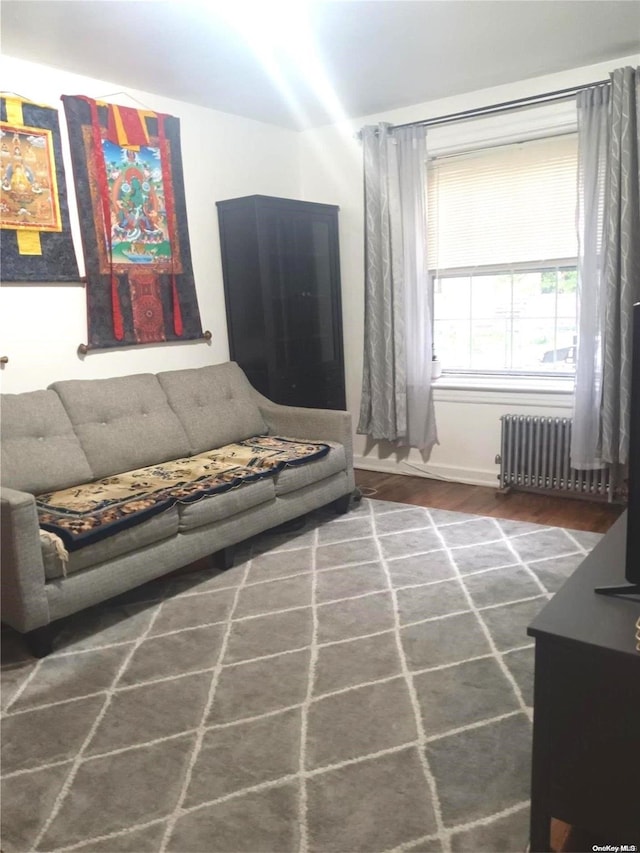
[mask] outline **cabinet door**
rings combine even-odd
[[[270,390],[269,382],[268,355],[271,348],[267,329],[264,293],[260,284],[261,275],[258,251],[256,216],[253,207],[245,204],[227,204],[223,202],[218,204],[218,210],[227,324],[231,360],[237,361],[247,375],[251,383],[261,392],[268,395]]]
[[[278,376],[273,397],[288,405],[319,408],[337,409],[341,410],[346,408],[343,369],[341,365],[328,367],[316,368],[293,367]]]
[[[342,360],[337,246],[335,216],[319,213],[279,212],[270,216],[267,227],[269,249],[268,257],[275,371],[280,374],[295,368],[328,367]]]

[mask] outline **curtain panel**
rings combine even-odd
[[[432,343],[431,298],[426,256],[426,130],[418,127],[392,129],[390,125],[383,123],[376,127],[368,126],[362,130],[365,198],[365,334],[362,396],[358,432],[379,440],[385,439],[395,443],[420,449],[426,459],[437,439],[431,383],[432,367]]]
[[[572,467],[595,468],[604,464],[624,465],[628,462],[629,442],[629,414],[631,387],[632,305],[640,299],[640,179],[639,156],[640,69],[627,67],[613,71],[610,85],[584,90],[578,97],[579,175],[578,200],[579,259],[578,264],[579,306],[579,336],[571,459]]]
[[[571,451],[571,463],[574,468],[583,469],[601,468],[604,464],[600,458],[601,430],[600,415],[602,396],[603,364],[603,342],[605,305],[603,245],[603,217],[609,136],[609,84],[581,91],[577,97],[578,147],[578,187],[577,210],[578,245],[578,342]]]
[[[608,185],[605,204],[605,279],[606,301],[604,347],[602,422],[602,457],[606,462],[624,464],[628,462],[631,382],[632,324],[632,305],[640,300],[640,193],[639,144],[640,69],[626,67],[612,72]]]

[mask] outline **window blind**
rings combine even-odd
[[[486,266],[550,262],[561,259],[575,258],[577,254],[576,217],[577,134],[569,134],[501,146],[432,160],[427,168],[428,225],[428,257],[430,270],[473,269]]]

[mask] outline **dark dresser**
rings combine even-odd
[[[527,629],[535,641],[535,673],[531,824],[531,851],[550,850],[550,822],[553,817],[594,834],[606,844],[627,845],[626,850],[640,850],[640,652],[636,651],[635,624],[640,615],[640,601],[594,594],[594,587],[621,583],[624,578],[626,514],[620,518]]]

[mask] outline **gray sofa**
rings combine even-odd
[[[232,545],[332,502],[337,511],[346,511],[354,488],[351,419],[347,412],[278,406],[257,393],[236,363],[231,362],[202,368],[106,379],[57,381],[46,390],[2,395],[1,540],[1,620],[25,635],[31,651],[40,657],[52,650],[50,623],[206,556],[217,553],[227,568]],[[55,541],[41,536],[34,495],[87,483],[128,471],[200,453],[265,433],[331,445],[323,457],[190,504],[178,504],[140,523],[61,557]]]

